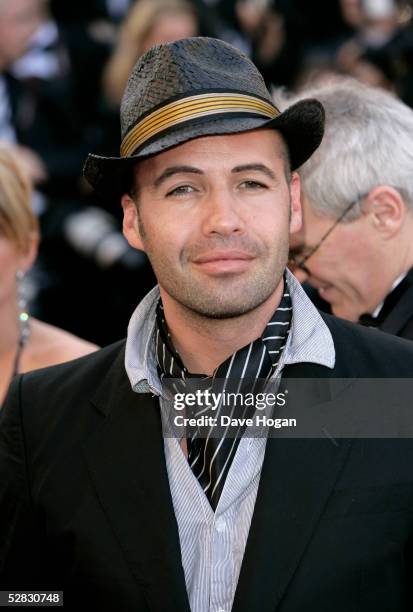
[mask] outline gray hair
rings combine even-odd
[[[383,185],[393,186],[398,191],[408,207],[413,210],[413,110],[389,93],[379,89],[369,87],[351,79],[340,79],[301,91],[298,95],[287,97],[282,91],[274,92],[275,103],[283,109],[301,99],[310,97],[318,99],[324,106],[326,114],[326,126],[324,138],[319,148],[299,170],[304,191],[316,211],[323,215],[338,218],[352,202],[358,202],[345,217],[345,221],[353,220],[362,214],[360,200],[376,186]]]

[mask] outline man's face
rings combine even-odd
[[[0,61],[3,66],[7,66],[24,54],[28,47],[29,42],[32,36],[41,23],[42,15],[41,9],[42,5],[41,0],[0,0]]]
[[[349,223],[340,222],[304,264],[308,273],[306,280],[318,290],[320,297],[330,303],[333,313],[338,316],[356,322],[361,314],[372,311],[381,301],[385,290],[380,285],[380,246],[377,242],[377,233],[373,229],[368,215],[363,215],[357,219]],[[308,199],[304,196],[302,200],[304,233],[301,248],[302,256],[310,252],[335,222],[335,218],[317,215]]]
[[[279,286],[287,260],[289,230],[297,230],[301,223],[298,175],[294,175],[289,185],[285,172],[284,146],[279,135],[274,130],[262,130],[232,135],[204,137],[193,140],[141,162],[136,166],[137,204],[125,195],[122,200],[125,214],[124,233],[132,246],[143,249],[149,257],[159,284],[163,300],[170,300],[200,315],[213,318],[224,318],[238,316],[254,309],[270,298]]]

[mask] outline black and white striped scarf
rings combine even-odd
[[[219,365],[211,376],[189,373],[173,344],[165,318],[161,301],[157,304],[156,319],[156,349],[158,372],[162,383],[172,383],[176,392],[188,391],[188,386],[193,391],[192,381],[196,380],[195,384],[203,389],[213,389],[215,393],[224,390],[243,394],[258,391],[256,384],[259,383],[260,391],[277,368],[290,331],[292,316],[292,304],[287,282],[285,278],[284,292],[280,303],[260,337],[241,348]],[[215,509],[240,439],[246,427],[240,427],[235,437],[227,437],[224,432],[220,438],[213,437],[208,429],[201,434],[198,427],[187,432],[188,458],[191,468],[198,479],[213,508]],[[219,417],[225,409],[233,415],[235,406],[218,409],[214,416]],[[193,408],[191,416],[196,417],[205,412],[205,407],[199,410]]]

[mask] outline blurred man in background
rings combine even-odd
[[[413,156],[413,111],[390,94],[352,81],[337,81],[302,93],[303,97],[315,97],[321,101],[326,111],[326,130],[324,140],[315,155],[302,168],[304,231],[292,251],[293,264],[300,270],[300,280],[306,280],[318,291],[319,297],[329,303],[334,314],[346,319],[376,326],[383,330],[413,340],[413,197],[412,178]]]
[[[43,2],[39,0],[0,0],[0,140],[15,145],[20,158],[24,163],[29,174],[35,184],[42,182],[47,179],[47,171],[42,159],[33,149],[17,144],[19,138],[16,114],[16,91],[15,84],[8,71],[12,64],[24,54],[28,48],[31,38],[41,23]]]

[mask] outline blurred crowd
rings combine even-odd
[[[394,93],[409,106],[413,106],[413,50],[412,5],[408,1],[384,0],[87,0],[72,3],[53,0],[0,0],[0,142],[9,144],[24,166],[34,186],[32,205],[39,222],[41,238],[38,259],[25,281],[31,314],[99,345],[104,345],[123,337],[133,308],[155,281],[145,256],[129,247],[121,233],[121,210],[119,202],[96,197],[82,178],[82,166],[88,152],[118,155],[120,142],[119,107],[129,72],[139,56],[155,44],[197,35],[218,37],[233,44],[248,54],[260,69],[270,89],[284,88],[294,93],[338,75],[346,75]]]

